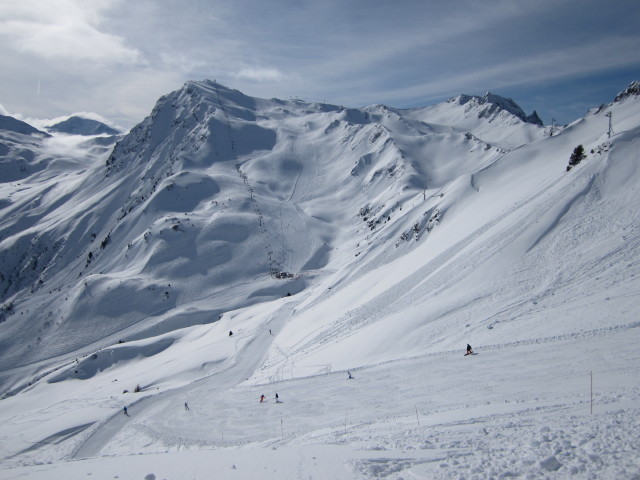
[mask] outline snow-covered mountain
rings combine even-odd
[[[27,123],[10,116],[0,114],[0,131],[7,132],[12,132],[27,135],[37,135],[45,137],[50,135],[39,130]]]
[[[48,132],[65,133],[75,135],[82,135],[86,136],[99,135],[118,135],[122,133],[118,130],[109,126],[102,122],[95,120],[74,115],[64,120],[47,127]]]
[[[550,135],[550,129],[543,127],[542,121],[535,111],[527,116],[524,112],[512,99],[506,98],[487,92],[483,97],[478,96],[460,95],[440,104],[411,110],[406,112],[406,116],[426,122],[447,125],[460,130],[466,130],[488,142],[505,149],[511,149]]]
[[[8,232],[2,252],[5,275],[0,280],[4,301],[25,302],[48,316],[31,316],[32,328],[43,333],[36,349],[13,342],[8,335],[0,356],[35,360],[67,353],[70,330],[83,337],[85,346],[111,335],[138,338],[144,330],[163,331],[167,326],[158,326],[158,312],[172,311],[175,306],[209,298],[216,310],[202,314],[210,322],[226,311],[303,290],[311,278],[325,273],[331,262],[368,264],[358,257],[385,226],[396,230],[394,244],[417,223],[422,230],[446,212],[435,203],[410,219],[398,214],[404,203],[429,192],[437,197],[448,184],[494,162],[504,152],[467,133],[406,120],[399,114],[382,106],[358,111],[323,105],[253,99],[211,82],[193,82],[160,100],[151,115],[117,144],[103,165],[94,165],[89,174],[67,171],[74,181],[71,189],[57,172],[7,207],[3,231]],[[105,301],[117,308],[111,312],[82,292],[91,287],[104,290]],[[147,300],[133,309],[125,303],[132,290],[145,293]],[[40,209],[32,209],[33,198],[44,195],[53,200]],[[99,319],[101,330],[81,328],[86,318]],[[194,319],[172,320],[178,326],[189,326]]]
[[[621,454],[625,467],[592,460],[608,453],[595,445],[589,452],[569,448],[589,432],[589,420],[576,417],[588,402],[575,378],[592,370],[608,379],[597,400],[611,405],[597,426],[626,423],[620,441],[608,436],[609,444],[628,446],[637,431],[637,373],[636,360],[639,232],[637,150],[640,133],[640,101],[635,86],[550,137],[534,111],[529,117],[512,101],[489,93],[483,97],[460,96],[438,105],[404,111],[380,105],[354,109],[316,103],[253,98],[214,82],[192,82],[160,99],[149,116],[111,147],[1,130],[0,261],[0,385],[4,394],[1,436],[8,479],[23,471],[36,476],[31,463],[76,458],[196,449],[178,463],[226,462],[230,447],[243,446],[241,458],[253,458],[267,446],[283,449],[284,473],[309,477],[318,463],[319,478],[372,478],[404,474],[427,478],[457,478],[463,475],[531,475],[557,472],[632,473],[637,448]],[[458,426],[471,424],[486,446],[484,454],[455,436]],[[285,399],[279,412],[255,409],[260,394],[274,390]],[[583,145],[588,156],[568,173],[565,167],[576,145]],[[459,353],[469,341],[482,355],[466,359]],[[225,455],[202,461],[196,452],[213,448]],[[513,444],[504,466],[493,457]],[[305,459],[306,467],[290,467],[293,454]],[[610,113],[616,135],[606,134]],[[256,478],[249,467],[237,478]],[[624,364],[609,350],[624,352]],[[347,369],[356,377],[344,386]],[[131,418],[119,413],[129,403]],[[159,464],[176,463],[170,455]],[[587,349],[595,356],[574,355]]]

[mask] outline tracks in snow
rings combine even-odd
[[[128,406],[130,417],[119,411],[98,424],[88,438],[73,451],[72,458],[84,458],[96,456],[103,450],[116,435],[132,424],[139,426],[144,424],[145,415],[153,416],[158,415],[158,408],[164,411],[168,417],[173,416],[172,412],[167,411],[173,403],[181,404],[184,399],[198,394],[189,392],[198,392],[202,389],[210,389],[217,395],[241,384],[252,375],[264,360],[275,336],[266,334],[262,329],[258,328],[244,333],[243,338],[245,342],[237,351],[236,355],[230,359],[228,367],[198,380],[189,385],[176,388],[142,398]],[[275,313],[264,327],[270,327],[275,335],[290,318],[293,308],[293,303],[287,303]],[[232,338],[237,343],[239,338]],[[172,400],[178,396],[180,400]],[[212,397],[211,402],[216,400]]]

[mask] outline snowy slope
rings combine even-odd
[[[73,173],[73,182],[63,183],[55,176],[33,182],[23,195],[26,199],[7,208],[2,244],[6,276],[0,279],[6,300],[13,302],[15,312],[38,311],[27,319],[33,331],[42,332],[37,349],[10,340],[21,324],[8,325],[0,360],[19,365],[70,352],[98,341],[105,345],[124,338],[130,340],[184,326],[215,321],[223,311],[301,291],[311,278],[355,258],[359,244],[379,237],[378,231],[392,229],[399,238],[417,219],[399,218],[391,224],[383,220],[396,216],[404,201],[424,193],[424,189],[438,190],[458,176],[488,165],[502,153],[467,134],[436,130],[407,122],[384,107],[365,112],[321,105],[252,99],[212,82],[192,83],[160,100],[151,115],[116,144],[104,167],[95,164],[84,174]],[[207,299],[207,306],[196,320],[177,315],[173,308]],[[44,191],[57,202],[34,210]],[[82,328],[88,317],[100,328]],[[139,294],[132,306],[131,291]],[[55,259],[48,246],[55,245]]]
[[[116,144],[112,153],[81,157],[29,138],[20,138],[43,163],[42,170],[25,176],[19,185],[4,181],[0,229],[4,314],[0,343],[0,379],[7,394],[2,401],[2,478],[49,478],[55,476],[115,478],[209,478],[213,470],[225,478],[631,478],[638,473],[638,323],[635,313],[640,284],[637,151],[640,134],[640,100],[632,87],[612,104],[591,112],[553,137],[504,108],[487,115],[462,115],[459,101],[405,112],[378,105],[359,110],[297,101],[254,99],[213,82],[193,82],[161,99],[150,116]],[[588,157],[567,173],[568,158],[577,144],[584,145]],[[608,112],[613,115],[615,135],[607,137]],[[479,355],[462,356],[467,341]]]

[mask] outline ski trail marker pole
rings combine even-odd
[[[591,370],[590,375],[590,413],[593,414],[593,374]]]

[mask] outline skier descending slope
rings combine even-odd
[[[473,355],[473,350],[470,344],[467,344],[467,348],[465,356],[469,355]]]

